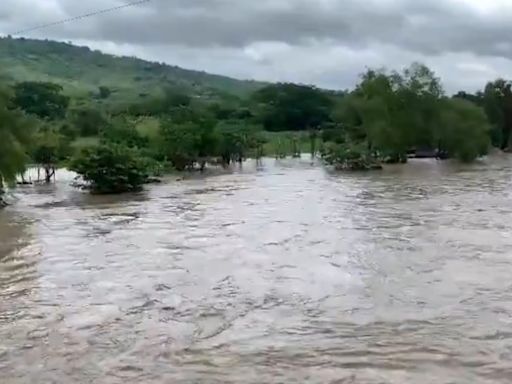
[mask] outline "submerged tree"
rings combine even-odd
[[[439,80],[431,70],[420,64],[413,64],[401,73],[371,70],[362,75],[361,81],[353,92],[344,99],[334,115],[334,119],[340,128],[330,132],[325,132],[324,136],[340,144],[351,143],[359,148],[361,143],[366,143],[369,153],[385,162],[406,162],[409,150],[425,149],[435,152],[440,150],[464,161],[470,161],[487,152],[489,132],[489,124],[486,116],[482,109],[470,102],[458,98],[450,99],[446,98]],[[349,153],[363,153],[358,150]],[[332,138],[336,133],[338,138]]]
[[[415,147],[435,147],[435,132],[438,125],[440,113],[440,102],[443,92],[440,82],[428,68],[419,64],[413,64],[401,74],[395,72],[388,74],[382,71],[369,71],[363,75],[362,80],[352,95],[352,104],[371,149],[379,152],[384,159],[393,162],[406,162],[408,150]]]
[[[196,132],[196,126],[193,122],[187,123],[180,123],[178,124],[168,121],[161,125],[161,132],[163,140],[161,144],[162,150],[166,157],[177,171],[182,171],[188,168],[192,168],[197,160],[199,155],[197,145],[198,138]]]
[[[71,150],[69,139],[62,135],[60,133],[48,126],[42,126],[35,136],[31,151],[31,157],[32,159],[38,167],[42,167],[45,173],[44,181],[48,184],[51,180],[51,178],[55,176],[55,172],[59,162],[64,160],[70,156]]]
[[[33,130],[33,123],[28,119],[18,110],[11,108],[9,94],[4,90],[0,90],[0,186],[0,205],[5,205],[2,197],[4,189],[3,188],[5,183],[11,183],[15,181],[16,175],[25,171],[25,167],[28,160],[27,149],[31,143]]]
[[[469,162],[488,153],[490,142],[489,132],[491,128],[484,111],[479,107],[470,102],[459,99],[444,100],[442,112],[439,137],[441,149],[446,151],[454,157],[464,162]]]
[[[498,79],[487,84],[483,93],[483,105],[488,118],[492,126],[491,134],[493,145],[504,150],[511,147],[512,135],[512,83],[503,79]]]
[[[200,117],[193,115],[188,121],[181,118],[167,119],[161,126],[161,133],[163,140],[161,144],[162,151],[175,168],[180,171],[191,169],[197,164],[203,171],[208,160],[219,155],[219,146],[220,140],[216,129],[215,121],[207,117]]]
[[[148,179],[147,164],[137,151],[131,148],[121,145],[112,144],[108,145],[103,145],[86,148],[71,160],[70,169],[74,171],[78,174],[88,183],[88,187],[92,193],[105,194],[115,194],[119,193],[139,191]]]
[[[261,134],[261,130],[260,126],[250,125],[243,121],[227,121],[218,124],[216,128],[217,142],[217,154],[221,157],[223,165],[228,165],[232,162],[241,162],[251,154],[258,159],[262,156],[264,140]]]
[[[368,148],[367,144],[363,142],[358,144],[352,143],[328,143],[325,147],[322,155],[325,162],[333,166],[338,170],[364,171],[378,169],[382,168],[379,161],[375,156]]]
[[[411,116],[407,110],[407,102],[402,78],[396,74],[389,75],[382,71],[370,70],[363,75],[360,83],[352,93],[344,99],[336,117],[341,126],[346,126],[344,141],[355,143],[366,142],[368,150],[378,153],[384,158],[394,162],[405,161],[407,152],[412,143],[411,132]]]

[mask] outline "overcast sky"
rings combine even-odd
[[[25,34],[28,37],[64,40],[118,54],[133,55],[148,59],[235,77],[274,81],[292,81],[339,89],[352,87],[365,67],[386,67],[398,70],[413,61],[421,61],[432,67],[443,80],[449,93],[460,89],[473,90],[483,87],[486,81],[501,76],[512,78],[512,0],[153,0],[145,4]],[[37,25],[123,4],[131,0],[0,0],[0,33],[7,34]]]

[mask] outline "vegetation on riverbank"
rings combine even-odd
[[[87,186],[93,193],[104,194],[128,192],[133,192],[141,190],[148,178],[147,172],[148,168],[143,159],[135,150],[126,146],[116,144],[106,145],[102,145],[86,148],[73,158],[70,164],[69,169],[82,176],[83,180],[88,183]]]
[[[10,108],[11,96],[8,90],[0,88],[0,207],[5,206],[5,202],[3,198],[5,184],[10,184],[14,183],[16,179],[16,175],[24,171],[25,165],[29,159],[28,150],[30,147],[34,131],[34,126],[31,120],[23,114],[20,110]]]
[[[379,162],[399,163],[406,162],[410,152],[420,149],[446,153],[462,161],[472,161],[479,156],[486,154],[490,144],[491,127],[483,110],[476,105],[461,99],[446,97],[439,80],[430,69],[420,64],[414,64],[400,73],[381,70],[370,70],[363,74],[360,82],[353,91],[345,96],[332,116],[335,124],[333,131],[324,132],[324,140],[335,142],[327,147],[324,156],[327,162],[340,166],[345,169],[374,169]]]
[[[57,166],[68,166],[82,176],[94,193],[111,193],[138,190],[150,176],[161,173],[163,169],[173,168],[180,171],[201,170],[210,165],[227,167],[246,158],[299,156],[304,152],[321,155],[326,163],[343,170],[379,169],[382,163],[404,163],[415,151],[426,151],[468,162],[486,154],[491,146],[508,149],[512,138],[512,93],[510,83],[504,80],[491,81],[483,91],[473,95],[461,92],[451,98],[446,95],[439,80],[431,70],[420,64],[414,64],[400,73],[383,70],[369,70],[361,75],[360,81],[352,91],[334,92],[303,85],[244,83],[245,92],[229,92],[229,87],[222,86],[206,94],[161,78],[158,87],[154,72],[157,64],[147,66],[154,86],[137,96],[121,97],[123,92],[132,92],[111,84],[97,84],[97,89],[86,96],[70,91],[65,82],[13,81],[11,76],[3,80],[3,90],[0,96],[0,184],[12,183],[28,163],[37,164],[46,171],[44,180],[48,181]],[[16,44],[29,44],[32,60],[48,60],[56,55],[64,57],[79,48],[48,42],[48,55],[44,54],[45,42],[11,40],[0,42],[0,47],[22,63]],[[109,67],[130,63],[132,69],[144,71],[144,62],[106,56],[84,51],[91,71],[98,71],[96,63]],[[83,78],[90,82],[90,74],[84,73]]]

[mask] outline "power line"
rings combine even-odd
[[[38,30],[71,22],[76,21],[98,15],[108,13],[130,7],[139,5],[150,2],[153,0],[140,0],[118,6],[101,10],[94,11],[89,13],[57,21],[32,27],[26,29],[20,30],[11,35],[14,36]]]

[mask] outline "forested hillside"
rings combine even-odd
[[[145,61],[137,58],[112,56],[86,47],[79,47],[66,43],[28,39],[0,38],[0,68],[3,75],[14,81],[38,81],[58,83],[64,87],[65,92],[77,98],[86,99],[98,93],[99,87],[107,87],[112,94],[110,102],[135,101],[166,87],[178,88],[184,93],[207,98],[227,94],[244,96],[261,87],[262,83],[238,80],[227,77],[189,70],[165,64]]]

